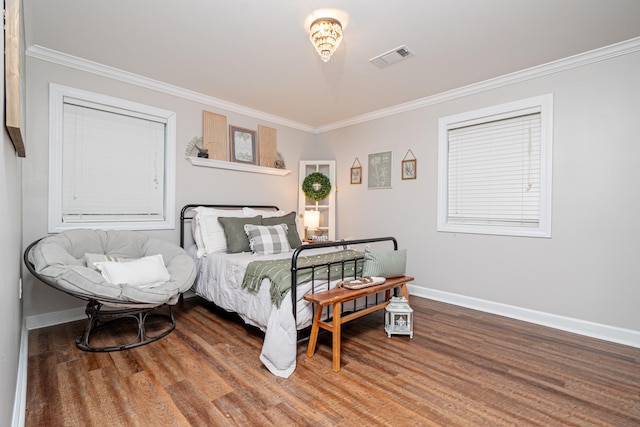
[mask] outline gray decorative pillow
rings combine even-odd
[[[291,248],[294,249],[302,245],[302,242],[300,238],[297,230],[296,217],[296,212],[290,212],[290,213],[280,217],[275,217],[263,218],[262,225],[269,225],[286,224],[288,228],[287,237]]]
[[[375,276],[389,278],[405,276],[406,268],[406,249],[394,251],[374,251],[369,249],[365,249],[363,271],[363,276]]]
[[[248,238],[244,230],[244,224],[262,225],[262,215],[257,215],[259,216],[244,218],[246,217],[217,217],[224,230],[227,244],[227,253],[234,253],[247,252],[251,251]]]
[[[246,224],[244,227],[245,232],[249,238],[251,250],[257,254],[275,254],[292,251],[287,238],[287,224],[281,224],[270,226],[258,226],[250,224]]]

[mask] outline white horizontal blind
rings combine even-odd
[[[495,117],[474,123],[453,123],[448,130],[448,182],[447,197],[448,208],[447,221],[454,224],[477,225],[491,225],[507,227],[538,227],[540,218],[541,171],[541,114],[539,110],[516,113],[515,117]]]
[[[166,123],[163,119],[118,108],[65,97],[63,108],[62,199],[62,219],[66,223],[141,221],[164,221],[165,167],[165,131]]]

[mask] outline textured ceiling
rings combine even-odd
[[[313,127],[319,127],[606,46],[640,36],[640,0],[367,0],[331,1],[299,0],[24,0],[27,47],[36,45],[133,73]],[[329,9],[345,23],[343,42],[328,64],[322,62],[309,41],[308,25],[318,9]],[[416,56],[383,69],[369,63],[369,59],[402,45],[409,47]]]

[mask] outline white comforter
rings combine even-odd
[[[197,260],[195,246],[188,251],[197,262],[198,274],[194,287],[196,294],[226,310],[238,313],[245,322],[259,328],[266,333],[260,359],[270,372],[280,377],[287,378],[292,374],[296,366],[297,330],[310,326],[313,316],[313,310],[311,304],[301,298],[311,290],[311,282],[297,287],[297,326],[293,316],[290,291],[286,294],[279,309],[272,302],[270,296],[270,280],[264,279],[259,291],[255,292],[242,288],[242,282],[247,265],[253,261],[287,258],[291,258],[292,252],[275,255],[257,255],[249,253],[232,254],[220,253],[212,253]],[[308,256],[337,249],[335,248],[305,250],[303,255]],[[326,281],[316,281],[314,291],[318,292],[327,288]]]

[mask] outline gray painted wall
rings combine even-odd
[[[23,160],[17,157],[11,141],[3,124],[0,135],[0,287],[2,294],[0,301],[0,358],[0,425],[5,426],[11,425],[16,387],[22,323],[22,303],[19,297],[19,281],[21,268],[22,232],[22,201],[21,194],[22,184],[21,173]],[[4,101],[0,105],[0,117],[4,117]],[[0,99],[4,99],[4,83],[0,88],[1,95]],[[1,33],[2,45],[4,45],[4,32]],[[4,74],[4,67],[0,67],[0,73]],[[31,150],[27,142],[27,153]]]
[[[640,191],[637,185],[640,180],[640,82],[640,52],[626,55],[400,114],[318,135],[318,143],[329,146],[338,161],[338,236],[395,235],[401,246],[408,249],[408,269],[417,286],[640,332],[640,284],[638,265],[640,251]],[[436,232],[437,164],[438,121],[440,117],[526,98],[547,93],[554,93],[553,203],[551,239],[444,233]],[[394,151],[393,190],[367,190],[367,154],[387,150]],[[400,163],[409,148],[417,158],[417,181],[401,181]],[[362,161],[364,178],[363,185],[349,185],[349,167],[357,156]]]
[[[285,210],[297,210],[298,163],[302,159],[323,158],[323,150],[316,146],[316,138],[313,134],[262,121],[236,113],[225,111],[185,99],[34,58],[28,56],[28,118],[30,137],[30,154],[24,163],[24,245],[47,234],[48,178],[48,87],[51,82],[100,93],[177,112],[176,218],[183,205],[190,203],[210,203],[275,204]],[[293,172],[284,177],[192,166],[184,157],[187,143],[195,136],[202,136],[202,110],[212,111],[227,116],[227,123],[255,130],[259,124],[277,128],[278,150],[283,153],[288,168]],[[30,274],[25,273],[25,316],[40,315],[82,306],[82,302],[37,282]],[[175,230],[155,231],[148,234],[179,243],[179,222]]]
[[[189,101],[29,57],[29,111],[31,156],[24,163],[25,244],[45,234],[48,174],[48,82],[55,82],[121,97],[178,112],[177,210],[188,202],[277,203],[284,209],[295,210],[297,194],[297,162],[301,159],[336,158],[338,167],[337,220],[339,238],[393,235],[409,250],[409,268],[417,286],[604,325],[640,331],[640,313],[634,306],[640,295],[633,262],[638,253],[639,225],[634,221],[640,211],[640,203],[635,186],[640,145],[635,143],[640,125],[635,118],[640,110],[640,89],[635,76],[640,69],[640,54],[636,52],[453,100],[316,135],[277,125],[279,146],[294,173],[284,178],[191,166],[181,155],[188,140],[201,133],[201,109],[208,109],[228,115],[228,123],[255,129],[259,123],[254,118],[217,110]],[[436,233],[437,147],[437,118],[547,93],[554,93],[553,219],[551,239]],[[73,300],[26,278],[25,315],[41,314],[78,306]],[[392,149],[394,156],[393,189],[368,190],[366,183],[367,154]],[[418,180],[401,181],[398,166],[409,148],[418,158]],[[364,165],[364,184],[349,185],[349,168],[357,156]],[[152,233],[177,242],[178,230]]]

